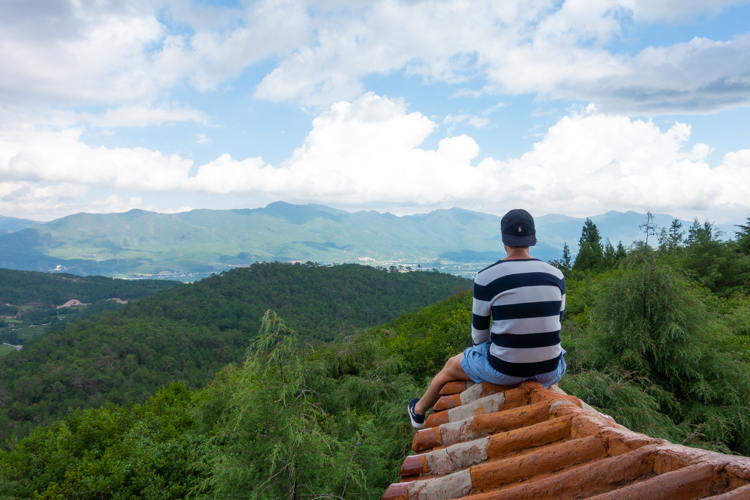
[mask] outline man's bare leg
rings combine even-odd
[[[446,383],[454,381],[467,381],[471,379],[461,366],[462,352],[448,360],[442,370],[432,379],[426,392],[415,406],[414,411],[422,416],[439,400],[439,392]]]

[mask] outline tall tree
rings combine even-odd
[[[707,220],[701,225],[696,217],[688,230],[688,236],[685,243],[690,247],[697,244],[703,244],[717,240],[721,233],[714,228],[714,224]]]
[[[602,240],[597,225],[588,217],[584,222],[581,236],[579,239],[579,246],[583,246],[585,242],[593,249],[601,251]]]
[[[721,232],[716,230],[712,222],[705,221],[702,225],[696,218],[688,231],[688,236],[686,242],[686,255],[685,266],[700,284],[707,287],[720,296],[727,296],[736,291],[742,290],[745,284],[750,278],[750,260],[741,251],[737,242],[728,242],[720,241]]]
[[[744,254],[750,254],[750,216],[747,219],[747,224],[743,225],[738,225],[736,226],[741,229],[735,233],[739,247]]]
[[[648,240],[649,236],[656,235],[656,231],[658,227],[654,222],[654,216],[649,210],[646,215],[646,222],[638,226],[642,230],[643,230],[646,236],[645,244],[648,245]]]
[[[673,253],[684,246],[684,231],[682,231],[682,222],[678,219],[674,219],[669,227],[662,227],[658,235],[659,248],[662,252]]]
[[[565,241],[563,249],[563,255],[561,261],[562,267],[563,267],[568,270],[570,270],[572,266],[572,262],[571,255],[569,247]]]
[[[615,258],[618,263],[627,256],[627,252],[622,242],[618,240],[618,243],[615,254]]]
[[[566,242],[563,248],[563,254],[561,259],[557,259],[549,261],[550,264],[556,267],[561,270],[565,273],[571,270],[572,266],[570,250]]]
[[[579,240],[579,251],[572,269],[581,271],[599,268],[604,264],[605,260],[601,242],[601,236],[595,223],[588,217],[584,223],[581,236]]]
[[[614,267],[615,263],[616,256],[616,251],[614,247],[608,237],[605,244],[603,253],[604,257],[607,267]]]

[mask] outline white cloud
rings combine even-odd
[[[132,106],[124,106],[112,109],[107,109],[104,113],[97,115],[89,113],[80,113],[77,117],[80,122],[86,122],[93,126],[106,128],[117,127],[126,127],[156,125],[161,125],[168,122],[192,121],[197,123],[208,124],[210,120],[206,114],[201,111],[186,107],[160,107],[154,108],[147,105],[136,105]]]
[[[565,117],[552,127],[534,149],[517,159],[503,162],[487,159],[479,166],[502,178],[508,187],[504,197],[517,203],[533,206],[546,213],[553,212],[586,215],[612,210],[693,211],[732,205],[750,206],[739,194],[739,190],[750,190],[750,163],[740,163],[731,170],[724,164],[712,169],[704,160],[708,151],[705,145],[698,145],[688,152],[684,147],[690,137],[690,126],[676,122],[667,132],[662,132],[654,123],[600,114],[589,108],[587,113]]]
[[[52,214],[68,214],[76,210],[78,200],[85,195],[87,190],[85,186],[63,183],[52,185],[38,185],[32,182],[18,181],[0,181],[0,213],[35,220],[48,220],[52,218]]]
[[[635,112],[709,111],[750,103],[750,83],[746,74],[750,63],[750,39],[746,35],[723,41],[698,39],[667,47],[648,47],[634,56],[612,52],[605,45],[620,36],[623,22],[675,22],[704,12],[716,13],[739,0],[644,1],[626,0],[514,0],[506,2],[422,1],[333,2],[261,0],[238,8],[213,7],[181,0],[165,0],[157,7],[144,0],[119,3],[61,1],[52,7],[47,3],[13,0],[0,9],[0,92],[10,100],[61,106],[95,102],[127,107],[154,100],[185,81],[201,91],[210,91],[259,62],[270,61],[276,64],[255,89],[255,97],[273,100],[295,100],[303,104],[327,106],[336,101],[354,99],[366,90],[361,79],[370,74],[388,75],[400,71],[432,81],[455,83],[480,80],[481,90],[460,89],[455,95],[479,95],[483,93],[535,93],[546,96],[598,101],[608,109]],[[154,120],[132,110],[119,119]],[[199,121],[205,118],[195,115],[182,119]]]
[[[115,213],[126,212],[135,208],[139,208],[143,204],[143,200],[139,197],[130,197],[127,201],[123,200],[116,194],[112,194],[105,199],[92,201],[89,208],[87,211],[91,213]]]
[[[237,75],[243,69],[269,57],[287,53],[307,41],[311,29],[303,4],[269,0],[254,3],[242,11],[204,6],[188,6],[183,2],[170,2],[160,14],[149,1],[117,2],[79,2],[72,0],[57,2],[52,6],[49,2],[12,0],[0,8],[0,89],[4,96],[31,103],[45,102],[54,106],[96,102],[130,104],[150,99],[186,79],[200,90],[210,90],[226,79]],[[171,28],[159,21],[158,14],[169,16],[170,12],[177,14],[178,28]],[[180,22],[191,21],[187,34],[179,30]],[[199,17],[213,22],[199,22]],[[189,16],[187,10],[200,15]]]
[[[211,140],[206,134],[202,133],[198,133],[197,135],[196,133],[196,143],[199,144],[207,144],[211,142]]]
[[[258,157],[239,161],[226,154],[194,170],[192,161],[144,149],[90,147],[80,141],[80,130],[26,130],[21,134],[0,136],[0,175],[3,179],[0,210],[21,215],[24,209],[8,211],[10,206],[49,206],[60,203],[68,186],[95,186],[136,191],[174,191],[246,196],[250,199],[282,199],[293,202],[315,202],[350,208],[395,207],[401,214],[454,205],[498,214],[513,206],[529,206],[536,213],[564,213],[574,215],[590,215],[614,209],[662,212],[692,216],[712,209],[742,219],[750,209],[750,149],[728,153],[721,164],[713,167],[705,161],[711,147],[700,143],[690,146],[690,125],[678,122],[663,132],[655,123],[598,112],[593,106],[565,117],[548,130],[532,149],[518,158],[502,161],[486,157],[476,164],[480,151],[475,141],[467,135],[442,138],[436,150],[421,148],[423,141],[437,130],[437,124],[418,112],[407,112],[404,102],[367,94],[352,102],[339,102],[318,116],[308,137],[284,164],[271,166]],[[138,204],[111,199],[109,205]]]
[[[46,128],[33,128],[29,127],[3,132],[0,136],[0,174],[3,179],[22,181],[67,182],[78,184],[104,186],[119,189],[140,189],[155,190],[181,188],[180,179],[186,178],[193,165],[193,161],[184,159],[176,155],[168,155],[142,148],[119,148],[91,147],[81,141],[80,136],[83,130],[79,128],[70,128],[59,131]]]
[[[484,116],[478,116],[470,114],[461,114],[454,116],[449,114],[444,118],[444,123],[449,124],[449,135],[451,135],[454,129],[456,124],[463,123],[465,122],[477,128],[482,128],[486,126],[490,123],[489,119]]]
[[[0,16],[0,38],[0,93],[22,100],[43,99],[54,103],[74,101],[97,101],[124,102],[154,91],[155,79],[143,74],[143,68],[149,63],[145,48],[160,41],[164,34],[164,29],[156,19],[153,10],[144,2],[136,3],[129,8],[115,9],[111,5],[74,2],[59,2],[55,6],[15,3],[13,11],[17,16]]]
[[[715,14],[727,7],[736,4],[747,3],[748,0],[642,0],[633,2],[633,16],[636,21],[677,20],[697,15],[706,12],[711,14]]]
[[[492,106],[482,110],[481,114],[485,116],[489,115],[493,113],[506,106],[505,102],[500,102]]]
[[[468,3],[457,0],[445,2],[378,2],[351,17],[337,16],[312,19],[318,28],[318,36],[289,55],[257,86],[256,97],[274,100],[292,99],[311,104],[325,104],[340,98],[352,99],[364,90],[360,79],[369,74],[386,74],[402,70],[408,75],[421,75],[428,81],[460,82],[480,75],[486,81],[481,90],[461,89],[454,96],[490,93],[535,93],[553,98],[594,99],[608,109],[629,112],[702,112],[750,103],[750,87],[745,70],[750,66],[750,40],[742,36],[726,41],[694,41],[667,47],[649,47],[634,56],[609,52],[604,45],[620,35],[622,19],[672,20],[706,11],[715,12],[734,2],[688,2],[683,6],[673,1],[650,3],[627,0],[566,0],[559,8],[554,2],[542,1]]]

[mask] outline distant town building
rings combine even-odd
[[[117,302],[115,303],[122,304],[127,304],[128,302],[129,301],[125,301],[118,298],[111,298],[106,300]]]

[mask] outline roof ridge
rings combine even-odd
[[[572,498],[681,498],[750,499],[750,458],[723,454],[677,445],[630,430],[556,386],[545,388],[537,382],[528,381],[514,387],[500,386],[488,383],[452,382],[442,387],[441,396],[423,428],[415,433],[412,447],[416,454],[406,457],[400,471],[401,483],[391,484],[382,500],[451,500],[471,496],[472,500]]]

